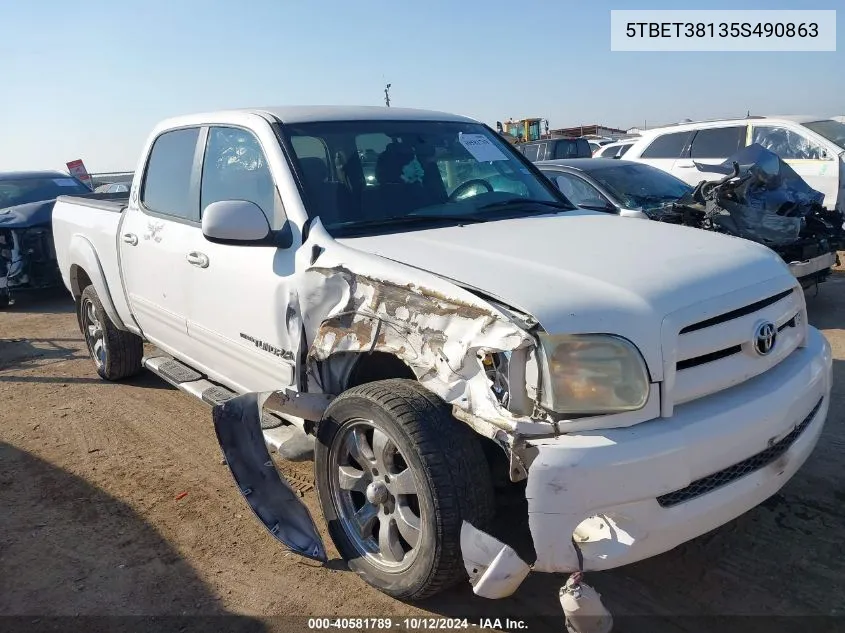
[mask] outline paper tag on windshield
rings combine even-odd
[[[77,182],[70,178],[61,178],[59,179],[53,179],[53,181],[56,185],[64,187],[77,187]]]
[[[480,162],[507,160],[507,157],[485,136],[481,134],[471,134],[459,133],[459,141],[476,160]]]

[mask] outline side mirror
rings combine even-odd
[[[243,200],[225,200],[209,204],[204,210],[201,223],[203,235],[210,241],[245,245],[267,242],[271,235],[271,229],[263,212],[255,203]]]

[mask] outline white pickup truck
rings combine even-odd
[[[295,459],[313,456],[320,505],[336,547],[348,564],[374,586],[400,599],[421,599],[468,575],[476,593],[493,598],[511,594],[530,571],[557,572],[604,570],[659,554],[737,517],[779,490],[807,459],[819,438],[829,406],[832,362],[829,344],[807,321],[804,294],[782,260],[763,245],[662,223],[640,223],[574,207],[523,157],[481,122],[448,114],[392,108],[287,108],[214,112],[169,120],[154,128],[141,159],[127,200],[110,196],[60,197],[53,212],[55,243],[63,279],[77,304],[79,323],[98,373],[106,380],[126,379],[145,367],[212,406],[216,434],[240,490],[259,518],[280,541],[297,553],[325,561],[325,548],[306,508],[273,467],[270,451]],[[159,350],[143,357],[144,340]]]

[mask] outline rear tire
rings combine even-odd
[[[368,583],[390,596],[405,600],[420,600],[439,592],[466,577],[460,546],[460,531],[464,520],[483,530],[492,519],[495,510],[491,476],[480,443],[468,427],[452,418],[449,406],[413,380],[393,379],[369,383],[350,389],[332,402],[320,423],[315,451],[316,480],[319,499],[333,540],[343,559]]]
[[[77,312],[80,329],[85,339],[85,342],[98,374],[105,380],[116,381],[136,375],[142,369],[143,340],[138,336],[130,332],[117,329],[109,318],[98,297],[93,285],[89,285],[83,291],[78,301]]]

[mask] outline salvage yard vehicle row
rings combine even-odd
[[[607,569],[658,554],[727,522],[770,497],[799,469],[814,448],[828,411],[832,364],[829,344],[807,322],[804,295],[781,258],[759,244],[660,223],[635,222],[572,206],[530,162],[483,124],[449,114],[388,108],[282,108],[209,113],[164,121],[150,135],[126,201],[64,197],[55,204],[53,223],[59,264],[99,375],[117,381],[145,367],[213,406],[217,436],[244,498],[275,537],[300,554],[323,561],[326,551],[304,506],[271,469],[265,441],[284,456],[313,446],[320,504],[339,552],[366,581],[395,597],[415,600],[439,591],[468,574],[477,594],[498,598],[514,592],[527,573]],[[506,496],[522,501],[515,532],[503,531],[495,507]],[[161,351],[142,359],[145,338]]]

